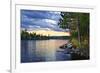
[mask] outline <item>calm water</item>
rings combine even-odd
[[[68,40],[22,40],[21,43],[21,62],[23,63],[27,62],[25,63],[30,62],[37,62],[52,61],[57,61],[70,60],[71,59],[71,55],[66,53],[66,52],[59,48],[61,46],[66,43],[68,43]]]

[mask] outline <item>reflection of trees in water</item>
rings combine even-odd
[[[66,60],[64,59],[68,60],[68,55],[64,55],[64,53],[59,53],[55,52],[59,49],[59,45],[60,47],[61,45],[66,43],[66,40],[36,40],[38,41],[34,40],[22,40],[22,45],[21,43],[22,48],[21,46],[21,51],[23,51],[21,54],[21,60],[22,58],[21,62],[24,63],[31,62],[35,62],[50,61],[55,61]]]
[[[32,40],[25,40],[21,41],[21,61],[22,63],[27,62],[35,62],[46,61],[43,59],[45,58],[40,55],[42,54],[39,54],[36,48],[36,42],[35,42]]]
[[[21,62],[24,62],[28,60],[28,42],[22,41],[21,42]]]

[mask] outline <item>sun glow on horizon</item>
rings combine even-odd
[[[35,33],[40,35],[51,36],[70,36],[70,32],[65,32],[59,31],[47,30],[34,30],[32,31],[27,31],[30,33]]]

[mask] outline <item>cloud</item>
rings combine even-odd
[[[56,24],[59,22],[54,20],[48,19],[44,19],[42,20],[48,23],[55,24]]]
[[[37,30],[41,29],[48,30],[63,31],[63,29],[59,28],[58,24],[59,20],[61,17],[60,13],[62,12],[45,11],[41,11],[31,10],[21,10],[21,26],[22,28],[26,28],[30,30]]]
[[[25,15],[29,17],[29,18],[33,18],[46,19],[50,19],[57,20],[62,17],[60,15],[61,12],[48,11],[43,11],[31,10],[23,10],[22,8],[21,13],[23,15]]]

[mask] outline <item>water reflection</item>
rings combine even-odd
[[[57,61],[66,60],[70,60],[71,58],[70,54],[68,54],[64,51],[63,50],[59,50],[60,48],[59,47],[64,44],[68,42],[68,40],[36,40],[38,41],[34,40],[25,40],[21,41],[21,61],[22,63],[29,62],[35,62],[50,61]]]

